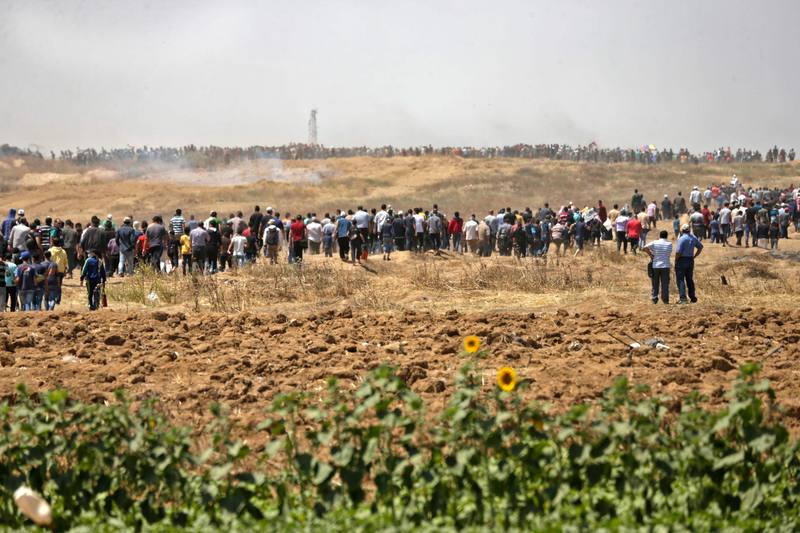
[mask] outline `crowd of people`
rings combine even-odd
[[[450,155],[467,158],[490,158],[503,157],[614,163],[624,162],[653,164],[673,162],[690,163],[714,162],[718,163],[741,162],[780,162],[795,161],[795,152],[793,148],[788,150],[774,146],[763,154],[758,150],[721,148],[694,154],[686,148],[674,149],[658,149],[651,144],[633,148],[601,148],[594,142],[587,145],[573,146],[562,144],[521,144],[499,147],[435,147],[431,146],[401,147],[388,146],[378,147],[329,147],[313,144],[293,144],[277,146],[225,147],[210,146],[200,147],[192,145],[180,147],[129,147],[113,149],[78,148],[71,150],[51,151],[46,156],[37,150],[24,150],[6,145],[0,146],[0,157],[13,155],[74,161],[79,164],[114,161],[163,162],[180,163],[196,167],[220,166],[242,161],[269,158],[289,160],[363,156],[372,157],[402,157],[432,155]]]
[[[667,194],[659,201],[635,190],[629,203],[578,207],[570,203],[553,209],[548,202],[536,209],[507,207],[478,214],[447,213],[436,204],[429,208],[397,209],[385,204],[375,208],[344,209],[319,216],[313,212],[293,214],[256,206],[247,218],[241,210],[224,216],[213,210],[203,220],[178,208],[168,220],[158,214],[147,221],[124,216],[119,224],[110,213],[102,220],[94,215],[87,224],[49,217],[29,219],[24,209],[11,209],[0,227],[0,248],[5,253],[1,264],[5,310],[53,310],[60,302],[63,279],[73,277],[76,269],[86,286],[89,309],[100,307],[107,277],[129,275],[146,265],[156,272],[172,275],[211,275],[257,262],[302,264],[305,254],[333,257],[357,265],[373,254],[389,262],[396,251],[439,254],[444,251],[486,257],[496,254],[524,258],[583,254],[587,246],[600,246],[603,241],[613,241],[618,254],[643,252],[652,256],[653,299],[668,301],[665,249],[672,251],[669,229],[677,242],[676,273],[681,301],[696,301],[689,258],[703,249],[703,241],[726,246],[777,248],[779,239],[788,238],[790,225],[800,232],[800,189],[746,189],[735,174],[728,184],[711,184],[703,190],[694,186],[686,198],[680,191],[671,199]],[[648,236],[660,227],[659,239],[648,243]]]

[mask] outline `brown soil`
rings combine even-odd
[[[266,313],[243,313],[232,315],[156,311],[124,312],[109,311],[90,316],[73,311],[7,315],[0,328],[0,397],[13,400],[15,383],[24,383],[33,391],[65,387],[76,397],[91,402],[113,401],[113,390],[123,388],[133,400],[155,396],[177,422],[196,426],[208,417],[209,403],[218,401],[228,405],[234,417],[245,424],[260,421],[271,398],[281,391],[299,390],[322,395],[328,377],[336,376],[345,386],[355,387],[364,374],[382,362],[397,365],[401,374],[434,411],[448,398],[455,370],[465,361],[461,346],[464,335],[479,335],[488,354],[480,363],[487,387],[493,386],[495,370],[507,365],[532,382],[529,395],[560,409],[575,402],[592,401],[620,375],[651,386],[654,392],[679,398],[694,388],[709,396],[711,403],[724,401],[722,394],[736,375],[737,364],[752,360],[763,361],[764,376],[770,379],[787,411],[791,427],[800,427],[800,385],[797,380],[800,309],[742,308],[734,312],[708,304],[682,307],[638,306],[630,310],[591,310],[589,306],[545,312],[441,313],[406,311],[401,314],[375,315],[344,310],[292,316]],[[632,351],[608,334],[625,339],[627,335],[641,343],[657,335],[670,347],[666,350],[643,347]],[[775,346],[784,348],[767,356]]]

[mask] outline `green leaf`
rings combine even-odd
[[[714,464],[713,469],[718,470],[725,469],[740,463],[744,460],[744,451],[740,451],[735,453],[730,454],[722,458],[717,460]]]
[[[209,472],[210,476],[213,480],[218,481],[224,477],[226,477],[233,467],[233,463],[229,463],[211,468]]]
[[[320,485],[327,482],[332,476],[335,470],[331,465],[325,462],[317,462],[317,471],[315,476],[312,481],[314,485]]]
[[[762,453],[768,451],[774,445],[775,441],[775,436],[771,434],[764,434],[752,440],[748,443],[751,448],[758,453]]]

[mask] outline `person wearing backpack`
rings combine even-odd
[[[280,239],[280,232],[277,226],[271,221],[268,225],[265,231],[263,239],[267,248],[267,252],[271,266],[278,263],[278,255]]]
[[[16,275],[16,282],[22,311],[32,311],[34,306],[34,299],[36,287],[36,283],[35,278],[36,274],[31,262],[31,254],[27,251],[22,251],[19,256],[21,263],[17,268]]]
[[[499,255],[508,256],[511,254],[511,236],[512,226],[504,220],[498,227],[497,238]]]
[[[89,308],[91,311],[97,310],[100,306],[102,286],[106,281],[106,273],[103,264],[98,258],[95,250],[88,250],[88,256],[81,272],[80,281],[81,285],[86,284]]]
[[[42,263],[46,266],[45,273],[45,278],[43,283],[44,291],[44,303],[46,311],[52,311],[61,300],[61,286],[58,273],[58,265],[52,259],[51,251],[47,250],[44,254],[46,260]]]

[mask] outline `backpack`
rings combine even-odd
[[[505,242],[508,238],[509,236],[509,230],[508,226],[502,226],[498,231],[497,237],[499,241]]]
[[[278,245],[279,241],[279,233],[276,227],[272,227],[267,230],[266,241],[266,245]]]

